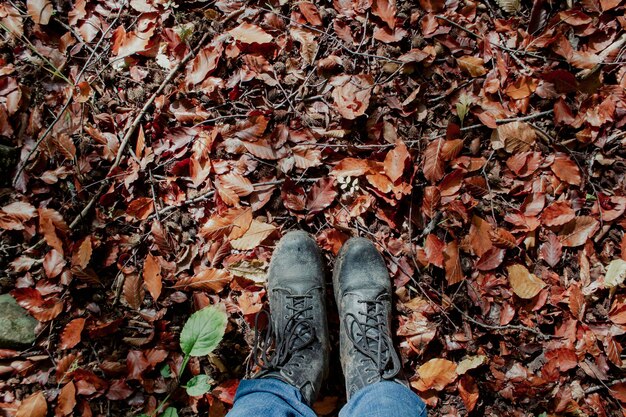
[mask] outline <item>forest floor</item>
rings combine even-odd
[[[0,196],[0,293],[9,293],[38,320],[36,344],[24,350],[0,349],[0,414],[23,416],[155,415],[170,406],[164,415],[226,415],[239,380],[245,375],[256,313],[266,307],[265,276],[274,245],[288,230],[304,229],[316,237],[331,270],[334,256],[348,236],[364,236],[375,242],[387,262],[395,287],[394,334],[411,387],[428,403],[430,416],[626,416],[626,374],[623,346],[626,341],[626,163],[626,2],[622,0],[547,1],[493,0],[343,0],[308,2],[117,0],[9,0],[0,3],[0,140],[4,150]],[[228,325],[220,346],[208,356],[193,357],[186,368],[178,338],[189,315],[209,305],[218,305],[228,313]],[[333,370],[314,409],[321,415],[336,415],[345,399],[336,350]],[[210,391],[190,396],[178,382],[206,374]],[[337,345],[338,320],[329,290],[329,316],[333,346]]]

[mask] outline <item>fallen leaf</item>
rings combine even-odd
[[[484,75],[487,73],[487,69],[484,66],[484,61],[480,58],[468,55],[456,59],[460,69],[468,74],[473,77],[479,77]]]
[[[467,412],[472,412],[476,405],[479,398],[479,389],[478,385],[474,379],[469,375],[465,375],[460,378],[458,387],[460,396],[466,408]]]
[[[78,266],[83,269],[85,269],[89,263],[92,253],[92,248],[91,237],[87,236],[81,243],[77,249],[74,253],[72,257],[72,266]]]
[[[143,283],[139,275],[135,273],[126,276],[125,278],[123,290],[124,297],[129,306],[135,310],[139,309],[144,300],[145,292],[143,288]]]
[[[599,226],[599,222],[591,216],[579,216],[565,225],[559,234],[559,237],[563,246],[568,247],[574,247],[582,245],[591,237],[595,234]]]
[[[444,265],[446,274],[446,278],[448,285],[452,285],[458,283],[464,279],[464,275],[461,266],[459,254],[458,245],[455,239],[447,244],[444,250]]]
[[[396,7],[395,0],[374,0],[372,6],[371,10],[374,15],[379,17],[387,24],[389,28],[394,29],[395,27],[395,16],[397,11]]]
[[[395,183],[403,174],[407,163],[410,159],[410,155],[406,146],[403,141],[397,141],[395,148],[388,152],[385,158],[384,162],[385,174]]]
[[[515,294],[524,299],[530,299],[536,296],[546,285],[542,280],[535,275],[530,273],[526,267],[520,264],[515,264],[507,267],[509,282]]]
[[[510,97],[514,99],[520,99],[528,97],[534,93],[538,86],[537,80],[531,78],[527,76],[520,76],[515,82],[511,84],[505,89],[505,93]]]
[[[243,236],[230,242],[233,248],[239,250],[250,250],[255,248],[259,245],[271,234],[276,230],[276,227],[270,224],[259,221],[255,219],[252,222],[249,228]]]
[[[579,168],[574,161],[573,161],[566,155],[562,153],[557,153],[555,157],[554,161],[551,167],[552,170],[559,179],[573,185],[580,186],[582,181],[580,172]]]
[[[257,25],[244,22],[237,27],[227,32],[235,39],[235,40],[246,44],[250,44],[254,43],[263,44],[271,42],[274,38]]]
[[[46,400],[42,391],[38,391],[31,395],[22,401],[21,402],[17,410],[16,417],[45,417],[47,413],[47,404]]]
[[[66,262],[61,253],[54,249],[53,249],[47,253],[44,258],[43,261],[44,272],[48,278],[53,278],[58,276],[63,270],[66,264]]]
[[[614,259],[609,265],[606,270],[604,281],[604,286],[608,288],[613,288],[621,285],[626,279],[626,262],[622,259]]]
[[[197,274],[193,276],[179,280],[173,285],[173,288],[178,289],[188,289],[208,291],[215,293],[221,292],[230,282],[232,278],[228,271],[211,268],[204,269]]]
[[[558,201],[551,204],[545,208],[541,214],[541,220],[544,225],[549,226],[560,226],[567,223],[575,218],[575,213],[571,206],[568,202],[562,201]]]
[[[550,233],[547,238],[545,242],[541,244],[540,248],[539,253],[544,261],[553,268],[560,262],[562,254],[562,245],[556,234]]]
[[[306,208],[310,215],[320,212],[327,207],[333,202],[337,195],[334,185],[334,180],[331,178],[323,178],[313,185],[307,197],[306,204]]]
[[[152,254],[148,254],[144,262],[143,275],[144,283],[148,291],[152,297],[155,301],[159,298],[162,288],[161,265],[157,257],[153,256]]]
[[[304,16],[308,23],[314,26],[322,26],[322,21],[321,17],[317,8],[313,3],[309,2],[299,2],[298,5],[301,12]]]
[[[85,324],[86,319],[82,318],[78,318],[69,322],[65,327],[61,335],[59,348],[63,350],[72,348],[76,346],[81,340],[81,334]]]
[[[536,141],[537,135],[533,127],[524,122],[516,121],[499,125],[494,133],[496,138],[495,142],[492,135],[492,146],[496,149],[504,148],[508,152],[513,154],[517,153],[530,151]]]
[[[55,416],[66,416],[72,414],[73,411],[77,403],[76,400],[76,388],[73,382],[70,381],[60,390],[55,411]]]
[[[424,391],[430,389],[440,391],[456,380],[457,376],[456,370],[457,366],[455,363],[446,359],[434,358],[423,364],[416,370],[420,378],[416,383],[412,383],[413,387],[420,391]]]
[[[47,25],[51,19],[54,9],[52,2],[49,0],[27,0],[27,10],[28,14],[33,20],[36,24]]]
[[[371,92],[374,81],[371,75],[360,74],[362,75],[342,76],[333,78],[331,83],[334,87],[332,94],[335,108],[344,119],[352,120],[364,114],[369,106],[369,101],[371,96]]]
[[[439,181],[444,176],[444,162],[441,154],[444,141],[441,139],[437,139],[429,144],[424,152],[423,161],[423,172],[426,179],[432,183]]]

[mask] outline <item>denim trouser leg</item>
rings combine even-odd
[[[288,384],[277,379],[267,378],[265,379],[259,379],[241,380],[240,384],[237,390],[232,410],[227,415],[227,417],[314,417],[317,416],[312,409],[307,405],[303,401],[300,391],[296,388]]]
[[[408,388],[398,383],[389,381],[384,381],[367,386],[356,392],[340,412],[339,417],[427,417],[426,406],[424,402],[414,393]]]
[[[242,380],[236,393],[234,406],[226,417],[315,417],[314,411],[303,402],[301,394],[295,387],[276,379],[266,379]],[[340,412],[340,417],[427,417],[426,407],[422,400],[408,388],[395,382],[384,381],[367,386],[356,393]]]

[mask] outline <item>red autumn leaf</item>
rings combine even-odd
[[[459,381],[459,393],[467,411],[471,412],[475,407],[479,398],[479,389],[477,384],[474,379],[469,375],[463,375]]]
[[[86,320],[83,318],[77,318],[68,323],[65,327],[61,335],[59,349],[69,349],[75,347],[81,340],[81,334],[83,330]]]
[[[446,246],[443,253],[444,255],[444,265],[446,278],[448,285],[452,285],[458,283],[464,279],[464,275],[461,266],[459,254],[458,245],[456,241],[450,241]]]
[[[148,254],[144,262],[143,273],[143,277],[146,288],[151,295],[155,302],[160,296],[162,287],[161,266],[159,259],[151,254]]]
[[[150,363],[142,351],[136,350],[132,350],[128,352],[126,360],[126,365],[128,373],[127,380],[143,380],[142,373],[150,367]]]
[[[372,6],[372,13],[376,16],[380,17],[389,27],[389,28],[394,29],[395,25],[395,16],[397,11],[396,7],[395,0],[374,0]]]
[[[610,386],[608,391],[611,396],[622,403],[626,403],[626,382],[621,382]]]
[[[123,290],[124,298],[130,307],[136,310],[139,309],[144,300],[145,294],[141,277],[138,274],[134,273],[129,275],[125,278]]]
[[[476,264],[476,268],[481,271],[487,271],[495,269],[503,262],[506,251],[500,248],[493,247],[482,255]]]
[[[335,199],[337,195],[337,192],[334,187],[334,182],[332,178],[323,178],[315,184],[313,186],[307,197],[306,208],[309,214],[314,214],[320,212],[331,204]]]
[[[55,416],[66,416],[70,415],[73,411],[76,405],[76,388],[73,382],[70,381],[60,390],[55,411]]]
[[[480,257],[485,253],[491,249],[493,245],[491,240],[491,236],[494,231],[490,223],[483,219],[477,216],[473,216],[469,232],[468,239],[474,253]]]
[[[569,222],[575,218],[575,213],[571,206],[568,202],[564,201],[558,201],[551,204],[543,210],[541,216],[541,220],[544,225],[549,226],[560,226],[564,224]]]
[[[202,81],[216,69],[221,56],[223,48],[220,46],[210,46],[202,49],[190,63],[188,63],[185,81],[188,83],[193,85],[202,83]]]
[[[126,212],[129,215],[134,217],[139,220],[144,220],[152,214],[154,210],[154,199],[147,197],[141,197],[132,201],[128,206]]]
[[[437,139],[429,144],[424,152],[423,161],[423,172],[426,179],[432,183],[439,181],[443,177],[444,171],[444,163],[442,156],[443,139]]]
[[[427,186],[424,191],[424,195],[422,201],[422,213],[429,218],[433,218],[438,208],[441,201],[441,194],[437,186]]]
[[[33,394],[22,400],[17,409],[16,417],[45,417],[47,413],[47,404],[46,400],[42,391],[38,391]]]
[[[112,382],[106,394],[106,398],[112,401],[123,400],[131,396],[134,390],[122,379],[117,379]]]
[[[554,268],[560,261],[562,256],[562,245],[556,234],[550,233],[547,238],[546,242],[542,243],[540,247],[539,253],[542,259],[549,265]]]
[[[578,359],[575,352],[571,349],[565,348],[559,348],[548,352],[545,354],[547,361],[553,361],[557,367],[561,372],[566,372],[571,369],[575,368],[578,364]]]
[[[309,2],[300,2],[298,5],[301,12],[309,24],[316,26],[321,26],[322,22],[321,17],[317,8],[313,3]]]
[[[581,184],[581,176],[579,168],[574,161],[573,161],[565,154],[561,153],[557,153],[555,157],[554,161],[551,167],[552,170],[559,179],[573,185],[580,186]]]
[[[403,174],[406,164],[410,159],[410,155],[403,141],[398,141],[395,148],[388,152],[385,158],[384,164],[385,174],[395,183]]]
[[[209,291],[216,293],[220,292],[229,284],[233,277],[225,270],[220,270],[212,268],[208,268],[190,277],[178,280],[173,287],[177,289],[189,289]]]
[[[445,243],[440,240],[436,235],[430,234],[426,236],[424,248],[428,262],[440,268],[444,268],[444,253]]]

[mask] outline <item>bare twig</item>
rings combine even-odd
[[[552,108],[551,110],[543,111],[544,112],[535,113],[525,116],[509,118],[495,120],[497,124],[502,124],[517,121],[525,121],[530,120],[551,114],[553,113],[553,112]]]

